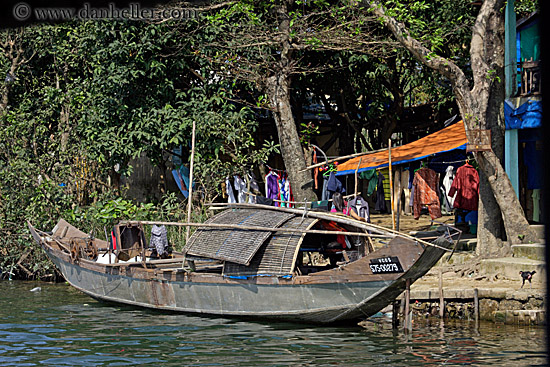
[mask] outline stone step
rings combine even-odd
[[[522,244],[520,245],[512,245],[513,257],[520,258],[526,258],[534,260],[545,261],[545,244]]]
[[[535,230],[535,231],[537,234],[537,238],[542,239],[546,238],[545,237],[545,226],[543,225],[531,225],[530,227]]]
[[[544,325],[546,320],[546,310],[500,310],[493,312],[493,317],[495,322],[501,322],[507,324],[537,325]]]
[[[532,282],[537,283],[544,283],[546,280],[546,267],[544,261],[530,259],[526,258],[508,257],[504,258],[486,259],[480,261],[480,273],[490,276],[496,274],[500,274],[509,279],[516,280],[521,280],[520,271],[536,271],[536,274],[532,277]]]

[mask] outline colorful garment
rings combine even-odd
[[[456,195],[454,202],[453,207],[468,210],[478,211],[479,191],[479,175],[476,169],[469,164],[465,164],[457,169],[456,176],[447,195],[452,196]]]
[[[413,216],[417,220],[420,216],[422,206],[427,206],[430,215],[433,220],[442,216],[441,211],[439,197],[437,192],[438,182],[438,174],[431,169],[423,167],[416,172],[413,180],[414,194]]]

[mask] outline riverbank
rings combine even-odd
[[[473,319],[475,314],[474,298],[478,299],[479,319],[510,324],[529,324],[542,325],[546,323],[546,267],[544,261],[544,244],[533,245],[538,253],[534,255],[527,255],[523,248],[515,248],[513,258],[479,260],[474,253],[477,240],[475,235],[465,233],[458,249],[449,260],[447,255],[423,277],[418,280],[411,286],[410,299],[413,319],[432,317],[440,317],[440,278],[445,307],[444,318]],[[432,224],[429,216],[423,216],[417,221],[410,216],[400,217],[400,231],[407,232],[426,229]],[[391,228],[392,220],[390,215],[373,215],[371,219],[373,223]],[[531,271],[536,270],[531,283],[527,282],[522,286],[523,281],[519,271]],[[454,216],[444,216],[438,221],[452,225]],[[404,293],[399,299],[404,301]],[[384,311],[392,311],[389,307]]]

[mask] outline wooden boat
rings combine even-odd
[[[405,289],[407,282],[413,282],[422,276],[448,251],[452,250],[458,232],[451,227],[441,227],[435,232],[424,233],[421,239],[332,213],[242,204],[224,210],[202,224],[147,222],[125,222],[115,226],[113,233],[118,248],[112,249],[109,242],[93,238],[61,219],[50,234],[28,226],[33,236],[72,286],[96,299],[164,310],[217,315],[286,320],[315,323],[337,323],[366,318],[378,312],[396,299]],[[167,259],[152,259],[144,228],[152,224],[165,225],[198,226],[182,252],[173,252]]]

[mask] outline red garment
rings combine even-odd
[[[450,189],[448,195],[452,197],[456,192],[456,195],[453,206],[457,208],[476,211],[478,210],[479,190],[479,175],[476,169],[469,164],[466,164],[458,168]]]
[[[422,206],[427,206],[430,215],[433,220],[442,216],[441,211],[439,197],[437,193],[438,181],[438,174],[430,168],[420,168],[415,174],[413,181],[414,190],[413,207],[414,219],[419,219]]]

